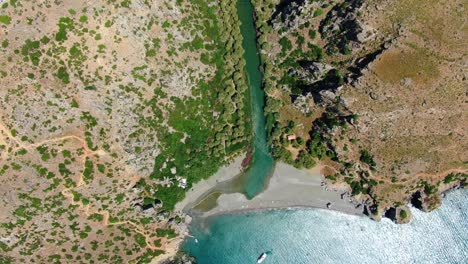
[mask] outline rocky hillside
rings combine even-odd
[[[351,196],[364,206],[366,213],[377,219],[385,214],[404,223],[411,218],[407,206],[411,201],[424,210],[432,210],[440,204],[440,193],[453,187],[464,186],[468,168],[468,140],[464,125],[468,119],[466,108],[467,81],[465,70],[467,29],[465,3],[461,1],[395,1],[387,0],[365,1],[285,1],[263,0],[257,4],[259,36],[265,73],[265,89],[268,94],[266,111],[274,156],[298,167],[310,167],[318,161],[325,166],[328,184],[347,185]]]
[[[193,183],[209,176],[233,156],[244,151],[250,140],[250,125],[242,58],[243,51],[239,39],[239,24],[235,7],[230,1],[213,2],[168,0],[80,1],[11,1],[0,1],[0,263],[146,263],[165,252],[174,251],[186,231],[180,214],[172,210],[176,202],[182,199]]]

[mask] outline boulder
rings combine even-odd
[[[323,79],[328,72],[333,69],[333,67],[327,64],[318,62],[313,62],[306,64],[304,68],[309,74],[309,78],[312,79],[312,82],[317,81]]]
[[[412,218],[412,214],[410,208],[406,206],[400,206],[396,207],[391,207],[386,210],[384,216],[389,219],[398,224],[405,224],[410,222]]]

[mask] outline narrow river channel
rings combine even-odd
[[[262,85],[262,76],[260,56],[257,45],[257,37],[254,18],[254,10],[250,0],[239,0],[237,5],[238,9],[238,14],[241,24],[240,28],[243,39],[244,58],[246,63],[245,71],[249,86],[251,107],[251,116],[253,132],[253,138],[251,148],[251,160],[248,168],[238,176],[231,180],[219,183],[208,192],[201,197],[196,205],[192,211],[208,211],[216,206],[216,202],[221,194],[238,193],[242,193],[250,200],[266,188],[269,178],[273,172],[275,163],[269,149],[266,130],[266,120],[264,115],[265,97]]]
[[[265,126],[266,123],[264,114],[265,96],[262,86],[262,73],[260,69],[261,62],[257,46],[257,38],[255,26],[253,7],[249,0],[239,0],[238,7],[238,13],[241,23],[241,31],[243,38],[244,58],[246,62],[246,71],[251,92],[252,112],[252,122],[254,132],[253,147],[253,158],[249,168],[243,175],[243,192],[248,198],[252,198],[263,190],[265,186],[267,178],[271,175],[274,167],[274,162],[269,150],[267,143],[267,136]]]
[[[268,252],[268,257],[264,263],[284,264],[289,263],[420,263],[468,263],[468,235],[466,231],[468,227],[468,194],[464,189],[450,194],[442,207],[429,214],[414,210],[414,221],[406,225],[397,225],[385,218],[380,224],[367,218],[318,209],[282,210],[240,214],[214,216],[207,218],[195,218],[190,228],[194,238],[188,238],[183,247],[184,251],[197,258],[197,263],[206,264],[232,264],[255,263],[260,252]],[[242,23],[241,28],[245,53],[246,71],[250,86],[252,107],[252,118],[254,133],[252,161],[248,170],[232,181],[219,184],[206,197],[208,207],[216,205],[216,199],[223,193],[243,192],[249,199],[263,191],[274,168],[274,162],[268,148],[263,109],[265,101],[262,86],[262,74],[260,70],[260,59],[256,43],[256,34],[253,15],[254,11],[250,0],[238,0],[238,14]]]

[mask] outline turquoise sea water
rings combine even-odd
[[[425,213],[414,209],[414,220],[408,225],[396,225],[386,218],[379,222],[375,222],[365,217],[353,216],[331,211],[317,209],[283,210],[255,213],[219,216],[197,221],[190,227],[193,234],[198,240],[198,244],[190,237],[183,246],[186,252],[196,257],[199,264],[233,264],[254,263],[261,252],[270,251],[264,264],[315,263],[468,263],[468,191],[460,190],[448,195],[441,208],[431,213]]]
[[[218,216],[205,219],[195,219],[191,227],[192,234],[198,241],[192,238],[188,238],[182,249],[189,254],[195,256],[199,264],[242,264],[255,263],[258,256],[263,252],[269,252],[264,264],[315,263],[468,263],[468,192],[459,190],[449,195],[442,207],[429,214],[414,210],[414,221],[407,225],[397,225],[386,219],[379,223],[364,217],[353,216],[320,209],[282,210],[257,213]],[[261,87],[262,75],[259,70],[260,60],[257,51],[254,24],[252,15],[253,9],[249,0],[238,0],[238,13],[242,23],[241,30],[244,38],[243,44],[252,102],[252,121],[255,134],[253,160],[249,169],[241,176],[242,190],[249,199],[262,191],[274,165],[273,159],[268,152],[265,128],[265,119],[263,115],[264,95]]]

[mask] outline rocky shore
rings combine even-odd
[[[212,190],[217,184],[231,180],[241,172],[243,156],[233,160],[231,164],[222,168],[214,175],[208,179],[195,184],[187,194],[185,199],[177,204],[176,208],[181,214],[189,212],[197,214],[197,217],[209,217],[224,214],[233,214],[257,211],[274,210],[296,208],[317,208],[327,210],[332,210],[348,214],[364,216],[366,212],[365,204],[352,198],[346,185],[336,185],[330,186],[325,183],[325,178],[321,172],[325,166],[318,166],[309,170],[300,170],[282,162],[277,163],[275,170],[269,181],[268,185],[264,192],[249,200],[241,193],[221,194],[217,200],[217,206],[207,212],[194,211],[193,207],[200,203],[200,199]],[[193,259],[188,256],[178,253],[179,248],[183,241],[182,237],[168,244],[165,254],[159,256],[151,263],[195,263]],[[408,205],[395,208],[390,208],[382,215],[397,223],[409,223],[413,217]],[[188,227],[191,221],[191,217],[187,215],[185,222],[180,223],[179,231],[185,236],[189,236]],[[369,215],[373,220],[381,220],[373,217]],[[418,208],[417,204],[412,203],[414,207]],[[456,185],[449,189],[456,189]],[[422,198],[415,197],[415,201]]]

